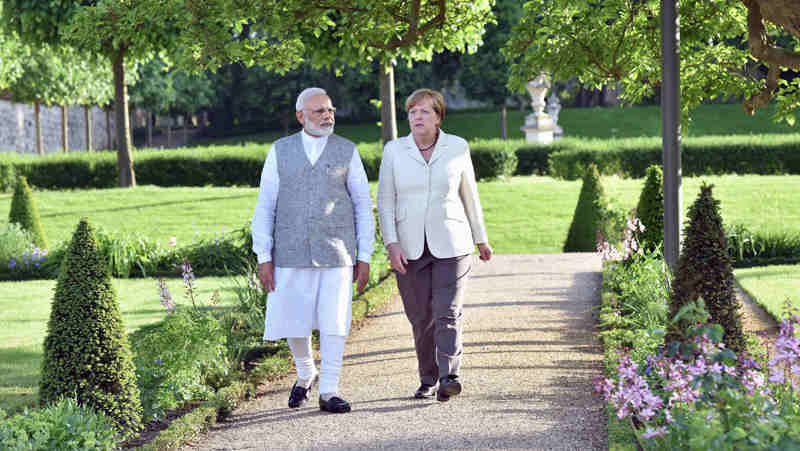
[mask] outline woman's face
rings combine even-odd
[[[441,119],[433,107],[433,101],[429,98],[424,98],[423,100],[415,104],[408,112],[409,127],[415,136],[428,136],[435,135],[441,123]]]

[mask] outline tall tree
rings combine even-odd
[[[448,49],[454,51],[474,51],[480,43],[485,24],[492,20],[491,7],[493,0],[353,0],[347,2],[332,2],[325,0],[264,0],[257,2],[241,2],[230,0],[211,0],[191,4],[189,8],[194,26],[185,28],[181,61],[198,61],[210,65],[219,64],[229,57],[250,64],[264,64],[271,69],[284,72],[296,66],[305,57],[314,65],[340,68],[347,65],[365,68],[375,62],[379,64],[381,111],[384,142],[397,136],[394,102],[394,65],[399,58],[409,61],[430,60],[433,54]],[[232,26],[239,39],[231,39],[228,34]]]
[[[681,105],[685,116],[691,108],[704,101],[741,95],[745,111],[751,114],[775,97],[778,105],[778,117],[794,124],[794,110],[800,103],[800,78],[781,83],[781,73],[787,69],[800,70],[800,40],[800,4],[794,1],[740,0],[685,0],[680,2]],[[504,52],[507,56],[520,59],[512,68],[511,88],[521,88],[533,74],[547,70],[556,80],[575,76],[586,85],[597,87],[611,83],[620,83],[622,100],[633,103],[659,93],[661,79],[660,0],[611,0],[600,2],[585,0],[530,0],[524,4],[524,14]]]
[[[21,44],[20,48],[25,49],[26,56],[19,60],[19,64],[21,76],[8,85],[8,89],[11,94],[11,98],[16,102],[33,104],[37,154],[41,155],[45,153],[42,134],[40,105],[44,103],[47,107],[57,102],[63,92],[60,88],[61,82],[66,76],[65,67],[56,51],[46,45],[35,48],[31,46]]]
[[[77,0],[68,1],[32,0],[3,0],[2,21],[6,28],[16,31],[24,41],[40,44],[45,43],[56,46],[66,45],[106,57],[112,63],[115,98],[114,102],[117,133],[119,182],[122,187],[135,186],[127,93],[126,66],[152,53],[174,44],[174,37],[186,22],[175,16],[177,12],[169,9],[175,1],[160,2],[148,0],[137,1],[123,0],[104,0],[88,2]]]
[[[27,56],[28,49],[21,45],[19,41],[14,34],[7,34],[0,28],[0,96],[8,89],[9,85],[18,79],[22,73],[21,61]],[[2,2],[0,2],[0,12],[2,9]]]

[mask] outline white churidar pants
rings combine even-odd
[[[345,336],[331,335],[320,335],[320,344],[321,361],[319,394],[338,394],[339,377],[342,365],[342,360],[346,338]],[[313,379],[317,372],[314,362],[311,345],[311,337],[287,338],[297,370],[298,379],[309,381]]]

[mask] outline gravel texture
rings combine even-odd
[[[464,356],[461,376],[464,392],[445,403],[412,398],[418,382],[411,330],[398,297],[393,298],[387,307],[369,319],[365,327],[353,332],[348,341],[339,393],[354,406],[351,414],[328,414],[318,410],[316,389],[310,393],[310,403],[294,411],[286,406],[289,391],[295,379],[294,373],[263,388],[265,393],[237,409],[231,417],[185,448],[189,450],[273,450],[305,449],[336,450],[367,449],[423,450],[436,449],[480,450],[487,449],[580,450],[607,449],[606,419],[601,398],[593,393],[593,378],[602,373],[602,348],[595,334],[596,308],[600,303],[601,261],[593,252],[545,255],[496,255],[489,264],[475,260],[465,303]]]

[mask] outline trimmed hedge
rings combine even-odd
[[[590,162],[596,164],[601,174],[638,178],[644,177],[646,168],[662,161],[661,138],[643,138],[596,140],[561,138],[549,145],[531,145],[522,140],[477,140],[469,143],[478,180],[501,178],[512,175],[548,175],[569,180],[581,178]],[[249,144],[245,146],[216,146],[168,150],[146,149],[133,152],[137,183],[164,186],[257,186],[269,144]],[[682,171],[687,176],[734,173],[741,174],[800,174],[800,134],[785,135],[713,136],[684,139],[682,145]],[[30,185],[42,189],[109,188],[118,186],[116,154],[112,152],[58,154],[39,157],[7,152],[0,154],[0,191],[11,191],[17,174],[26,176]],[[382,150],[378,143],[357,143],[369,181],[377,181]]]
[[[56,402],[63,397],[74,397],[80,404],[89,406],[109,416],[123,436],[130,436],[141,429],[141,407],[130,346],[124,328],[116,294],[108,271],[97,252],[98,245],[93,229],[83,218],[75,230],[56,285],[45,340],[39,391],[40,404],[45,405]]]
[[[133,157],[137,183],[144,185],[169,186],[258,186],[264,162],[269,146],[254,144],[246,146],[214,146],[203,148],[160,150],[151,149],[135,150]],[[116,156],[114,152],[83,153],[48,155],[43,157],[14,154],[0,154],[0,190],[9,191],[14,188],[16,174],[26,176],[30,185],[40,189],[97,189],[118,187]],[[498,140],[479,140],[470,146],[477,179],[490,179],[513,175],[516,168],[515,141]],[[382,149],[377,143],[359,143],[357,145],[368,179],[374,181],[378,178]]]
[[[684,139],[681,148],[681,163],[683,175],[690,176],[717,174],[800,174],[800,134],[784,135],[710,136]],[[564,148],[549,154],[549,171],[551,176],[572,180],[582,177],[586,167],[591,163],[596,164],[602,175],[616,175],[635,178],[644,178],[646,167],[662,163],[661,138],[634,138],[614,140],[565,140],[561,144]]]

